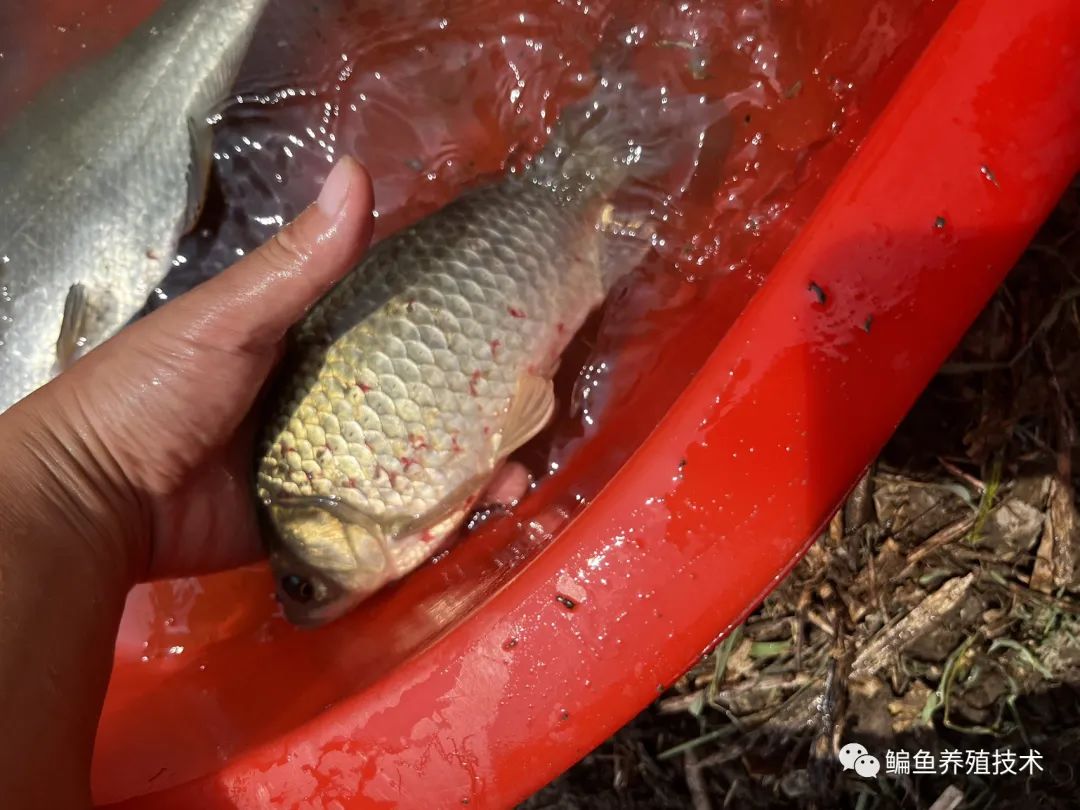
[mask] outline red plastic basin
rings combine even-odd
[[[812,153],[779,224],[754,249],[754,269],[766,282],[717,284],[693,306],[713,307],[725,332],[700,349],[707,357],[674,401],[655,400],[659,423],[636,422],[640,409],[617,407],[586,453],[569,454],[568,467],[605,469],[601,450],[626,436],[648,433],[593,500],[556,527],[572,472],[562,471],[529,497],[514,518],[486,525],[436,565],[428,566],[338,623],[314,632],[297,631],[273,617],[265,571],[257,569],[138,590],[125,619],[96,751],[94,789],[98,801],[132,807],[497,807],[510,805],[564,770],[636,713],[746,615],[793,565],[988,298],[1080,165],[1080,9],[1075,0],[961,0],[957,3],[880,3],[881,16],[903,6],[911,28],[889,60],[857,90],[859,112],[845,124],[844,135]],[[671,341],[712,334],[687,328]]]

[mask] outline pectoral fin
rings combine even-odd
[[[200,216],[208,185],[212,162],[212,143],[213,133],[211,128],[206,122],[188,119],[188,128],[190,147],[190,159],[188,171],[188,195],[185,216],[184,232],[189,232],[194,228]]]
[[[600,211],[600,228],[606,233],[634,238],[641,236],[647,240],[649,236],[649,224],[645,219],[620,218],[614,204],[606,203]]]
[[[505,426],[498,441],[496,449],[496,460],[503,460],[539,433],[551,419],[555,405],[554,387],[551,379],[530,374],[519,378],[518,386],[509,408]]]
[[[56,346],[57,363],[60,372],[64,371],[74,362],[77,352],[86,342],[86,331],[88,307],[88,299],[86,287],[79,282],[70,287],[65,301],[63,317]]]
[[[472,477],[456,487],[433,507],[424,514],[395,524],[390,533],[397,538],[422,533],[433,528],[469,506],[469,501],[482,490],[491,476],[490,471]]]

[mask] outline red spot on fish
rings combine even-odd
[[[366,393],[372,390],[370,386],[360,381],[356,381],[354,384],[360,391]]]
[[[403,455],[399,460],[400,460],[404,470],[407,472],[410,466],[418,464],[416,460]]]
[[[425,529],[422,533],[421,538],[424,543],[429,543],[435,540],[435,537],[430,529]]]
[[[491,352],[494,360],[497,356],[497,352],[501,345],[501,340],[495,339],[490,342]]]
[[[522,319],[526,318],[526,313],[522,309],[514,307],[508,307],[508,312],[512,317]]]
[[[565,326],[562,322],[558,322],[556,326],[557,333],[561,335],[565,332]]]
[[[461,446],[458,441],[457,434],[451,436],[452,447],[451,448],[453,453],[459,453],[463,452],[463,448]]]
[[[410,434],[409,437],[410,444],[417,449],[428,449],[429,447],[424,437],[412,434]]]
[[[477,384],[482,377],[483,376],[480,370],[474,370],[471,376],[469,386],[470,395],[474,397],[478,396]]]
[[[482,429],[485,436],[490,434],[490,428],[488,425],[484,425]]]
[[[353,478],[349,478],[347,482],[347,486],[350,488],[354,488],[354,490],[357,486],[357,481]]]

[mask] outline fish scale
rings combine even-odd
[[[374,512],[426,508],[483,468],[520,376],[561,352],[567,337],[604,294],[597,270],[562,279],[565,250],[557,244],[556,234],[568,242],[581,240],[580,216],[558,203],[551,191],[527,181],[474,193],[413,228],[377,246],[361,267],[314,309],[297,334],[298,352],[306,352],[287,394],[289,419],[279,418],[258,478],[265,498],[283,492],[294,495],[334,494]],[[383,304],[321,352],[322,336],[338,330],[357,301],[384,300]],[[502,246],[514,238],[486,225],[489,220],[508,230],[548,232],[511,252]],[[337,453],[326,445],[331,437],[340,437]]]
[[[282,593],[289,618],[307,624],[332,618],[370,592],[425,561],[458,523],[509,449],[504,445],[523,379],[551,379],[560,353],[591,311],[602,301],[605,290],[599,259],[605,184],[585,181],[551,183],[513,175],[501,183],[474,191],[373,248],[359,266],[316,306],[295,331],[290,352],[292,367],[280,392],[257,469],[257,492],[270,523],[271,558],[280,582],[316,581],[327,594],[308,607]]]

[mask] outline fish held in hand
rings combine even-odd
[[[0,412],[46,382],[77,355],[104,340],[130,320],[169,268],[180,236],[198,216],[211,161],[211,131],[207,120],[228,91],[267,0],[167,0],[157,12],[110,54],[44,89],[0,136]]]
[[[562,351],[617,278],[636,264],[623,244],[612,250],[610,196],[640,160],[641,151],[615,110],[590,108],[590,115],[562,126],[544,152],[523,172],[465,194],[442,209],[376,245],[350,274],[318,304],[294,332],[288,363],[258,461],[256,486],[279,598],[290,622],[314,626],[341,616],[387,583],[403,576],[434,555],[460,525],[506,458],[545,427],[556,408],[552,379]],[[638,238],[630,246],[639,259],[649,242]]]

